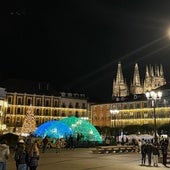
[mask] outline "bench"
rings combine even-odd
[[[118,145],[116,146],[101,146],[95,147],[97,148],[91,151],[94,153],[111,153],[126,152],[133,152],[131,151],[135,152],[136,150],[137,149],[133,146],[129,146],[125,145],[126,146]]]

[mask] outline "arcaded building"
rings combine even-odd
[[[88,119],[88,112],[87,110],[88,106],[87,99],[85,94],[74,93],[58,92],[54,89],[50,87],[49,83],[40,82],[36,82],[21,80],[20,81],[16,80],[10,80],[2,84],[6,91],[6,95],[3,99],[8,102],[8,106],[9,107],[5,108],[2,120],[2,124],[5,125],[8,131],[19,131],[23,123],[26,114],[30,106],[33,108],[34,115],[36,120],[36,125],[38,126],[43,123],[47,121],[54,120],[59,120],[66,117],[71,116],[81,117],[84,119]]]

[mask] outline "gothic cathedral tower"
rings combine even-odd
[[[113,87],[112,98],[125,97],[130,95],[131,93],[132,95],[139,94],[143,94],[147,91],[155,90],[156,89],[166,84],[166,81],[164,77],[164,74],[162,65],[158,66],[154,66],[156,67],[154,69],[153,66],[147,67],[149,66],[146,66],[146,70],[145,77],[143,84],[141,84],[140,76],[137,62],[135,65],[134,70],[133,80],[130,86],[130,92],[127,84],[123,76],[122,67],[121,68],[121,64],[119,61],[117,71],[116,80],[113,80]]]
[[[118,66],[116,80],[113,80],[113,91],[112,96],[115,97],[125,97],[129,95],[129,92],[128,87],[124,79],[122,69],[121,64],[119,61]]]
[[[130,89],[130,93],[133,94],[142,94],[143,92],[143,86],[141,84],[140,76],[137,62],[135,65],[133,78],[133,82],[131,84]]]
[[[148,67],[147,65],[146,67],[146,71],[144,83],[144,92],[153,90],[166,84],[166,81],[164,77],[164,74],[162,65],[161,64],[159,68],[159,66],[155,66],[155,68],[153,68],[153,66]]]

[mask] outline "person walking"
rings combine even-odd
[[[46,151],[49,140],[48,141],[47,135],[42,141],[43,145],[42,148],[42,152],[45,153]]]
[[[28,152],[26,151],[26,147],[24,143],[15,153],[15,160],[17,163],[17,167],[18,169],[16,170],[27,170],[28,166]]]
[[[18,156],[17,158],[19,151],[23,148],[21,147],[25,147],[22,145],[25,145],[25,141],[23,139],[19,139],[19,140],[16,145],[14,150],[15,152],[15,156],[14,157],[16,164],[16,170],[18,170],[18,160],[19,162]]]
[[[56,153],[60,153],[61,148],[62,144],[62,142],[60,138],[58,138],[56,144]]]
[[[141,150],[142,142],[140,138],[138,141],[138,152],[141,153]]]
[[[165,167],[167,163],[168,146],[168,139],[166,139],[164,138],[161,142],[161,149],[163,158],[163,162],[162,162]]]
[[[8,147],[7,142],[6,140],[3,140],[0,145],[0,170],[6,170],[7,169],[7,165],[6,162],[10,155],[9,145]]]
[[[30,170],[36,170],[38,166],[39,156],[40,156],[39,149],[37,145],[37,144],[36,140],[32,145],[30,149],[28,154],[29,166]]]
[[[146,153],[148,160],[148,166],[151,166],[152,160],[152,145],[150,141],[148,141],[146,145]]]
[[[158,158],[160,155],[159,151],[159,147],[157,143],[155,143],[154,142],[152,151],[153,157],[153,165],[154,167],[158,167]]]
[[[143,140],[143,142],[141,146],[141,157],[142,155],[141,161],[141,165],[145,165],[146,161],[146,144]]]

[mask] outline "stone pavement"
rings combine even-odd
[[[165,169],[168,167],[164,167],[161,163],[159,163],[159,167],[154,167],[140,166],[140,163],[141,155],[138,153],[133,152],[129,153],[120,153],[98,154],[94,154],[90,151],[94,148],[77,148],[73,150],[69,150],[63,149],[60,153],[56,153],[54,149],[50,149],[45,153],[41,153],[40,156],[39,165],[37,169],[38,170],[126,170],[146,170],[151,168],[152,169],[158,169],[160,170]],[[13,157],[13,153],[12,153],[7,163],[7,170],[16,170],[15,165],[15,163]]]

